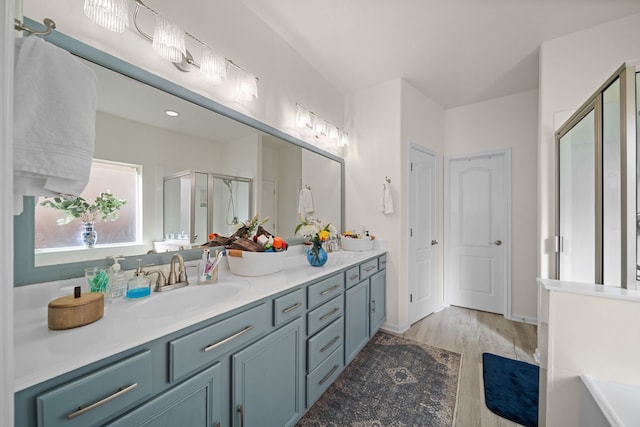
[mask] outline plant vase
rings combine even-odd
[[[311,248],[307,249],[306,256],[309,264],[314,267],[319,267],[325,264],[328,258],[327,252],[323,249],[321,240],[313,240]]]
[[[81,232],[80,234],[82,242],[86,248],[93,248],[97,241],[97,232],[94,227],[95,223],[93,222],[83,222]]]

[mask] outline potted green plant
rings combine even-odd
[[[89,248],[93,248],[97,240],[97,233],[94,228],[95,222],[100,220],[107,221],[113,221],[117,220],[119,216],[117,212],[126,204],[126,200],[117,198],[109,192],[100,192],[92,204],[80,196],[59,196],[47,198],[39,204],[43,206],[47,206],[59,211],[66,215],[66,216],[57,220],[60,225],[67,224],[75,219],[79,219],[84,224],[80,235],[85,246]]]

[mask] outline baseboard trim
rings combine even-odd
[[[405,324],[401,326],[400,326],[386,322],[381,326],[381,329],[386,331],[389,332],[397,334],[402,334],[408,330],[410,326],[409,324]]]
[[[533,317],[520,315],[516,314],[512,314],[510,317],[504,316],[509,320],[525,323],[536,325],[537,325],[537,318]]]

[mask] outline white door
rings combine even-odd
[[[410,156],[410,186],[409,211],[410,231],[409,254],[409,322],[413,323],[434,312],[439,307],[438,278],[438,262],[439,258],[438,239],[438,190],[436,157],[415,147],[411,147]]]
[[[445,228],[447,249],[445,283],[448,304],[497,313],[505,314],[509,279],[510,217],[510,160],[509,151],[476,156],[451,158],[446,160],[447,169],[445,195]]]
[[[278,235],[278,228],[279,224],[277,223],[276,182],[271,179],[263,178],[262,183],[261,218],[267,217],[271,219],[268,224],[268,228],[273,235]]]

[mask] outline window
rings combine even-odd
[[[94,225],[99,237],[95,247],[134,244],[141,240],[141,220],[142,216],[141,199],[141,180],[142,166],[93,159],[90,180],[81,196],[91,204],[100,192],[109,191],[119,199],[126,199],[126,204],[118,211],[119,217],[116,221],[99,221]],[[75,219],[66,225],[58,225],[57,220],[64,217],[62,213],[49,207],[40,206],[41,199],[36,203],[35,212],[35,237],[34,246],[37,253],[67,250],[84,249],[80,236],[81,220]]]

